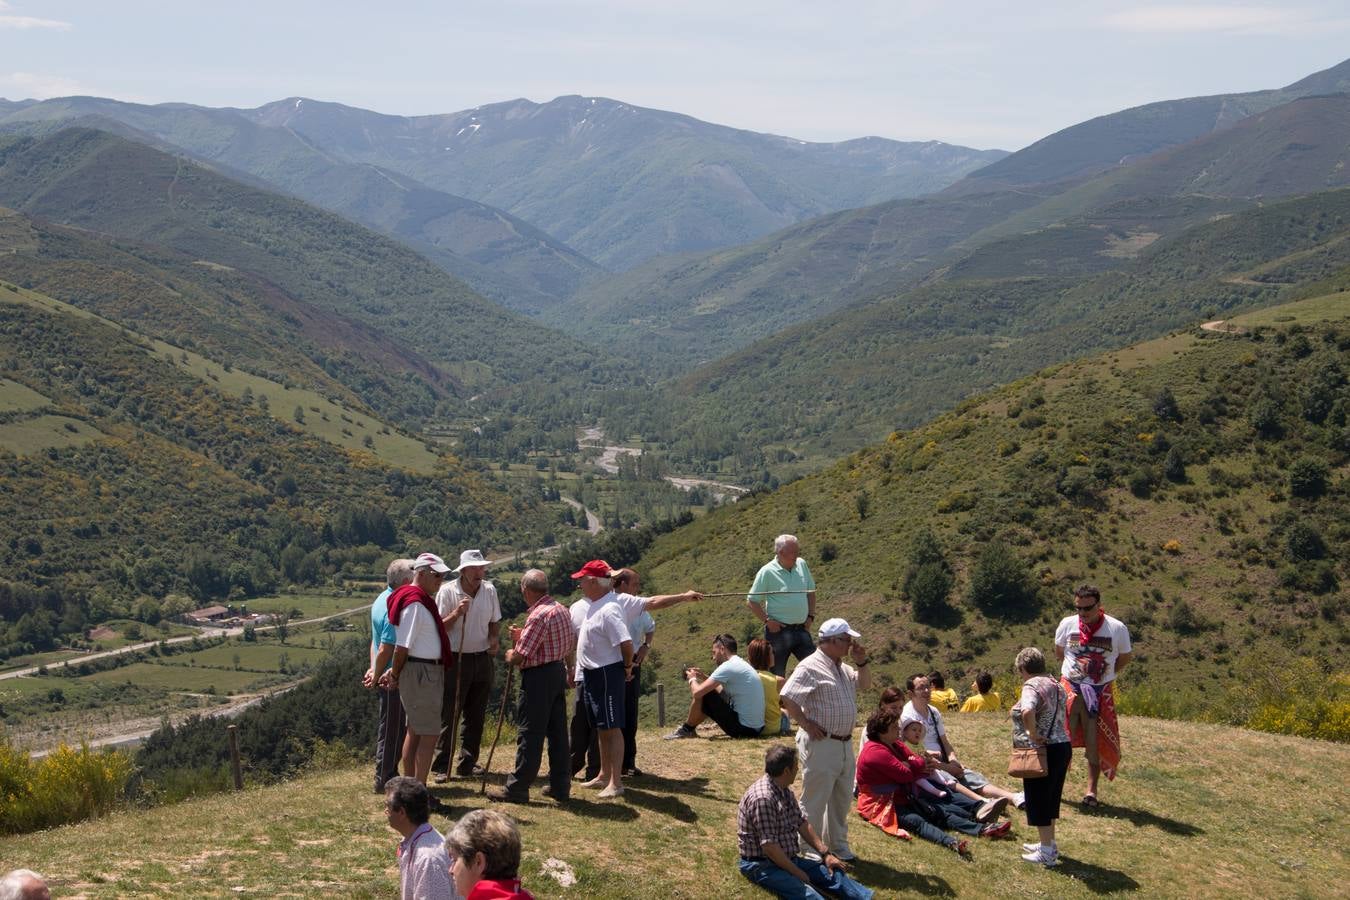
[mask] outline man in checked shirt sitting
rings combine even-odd
[[[874,893],[845,874],[846,864],[830,852],[815,832],[790,787],[798,772],[797,749],[791,746],[776,743],[766,751],[765,774],[747,790],[738,807],[738,844],[741,858],[740,871],[748,880],[782,898],[816,898],[826,895],[857,900],[871,898]],[[823,858],[817,861],[798,856],[801,840]]]
[[[573,652],[575,640],[569,611],[548,595],[547,574],[532,568],[521,577],[521,588],[528,610],[525,626],[511,628],[509,632],[514,646],[506,652],[506,663],[522,669],[521,688],[517,717],[519,727],[515,767],[503,790],[489,790],[488,797],[497,801],[527,803],[531,784],[539,772],[545,739],[548,743],[550,794],[556,802],[565,803],[569,798],[571,774],[566,707],[567,676],[565,659]]]

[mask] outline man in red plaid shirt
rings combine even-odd
[[[525,626],[511,628],[509,632],[514,646],[506,652],[506,663],[522,669],[520,695],[517,716],[519,726],[515,767],[502,790],[488,791],[489,798],[497,801],[528,803],[530,786],[539,772],[545,739],[548,743],[550,794],[559,804],[569,800],[571,775],[566,708],[567,673],[565,660],[573,652],[575,643],[570,612],[547,594],[547,578],[544,572],[532,568],[521,577],[521,589],[528,608]]]

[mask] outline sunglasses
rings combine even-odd
[[[1093,601],[1085,605],[1075,603],[1075,607],[1080,611],[1088,611],[1096,607],[1099,601]]]

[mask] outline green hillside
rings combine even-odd
[[[1344,779],[1326,777],[1350,764],[1346,746],[1199,724],[1124,717],[1125,769],[1103,794],[1108,807],[1095,813],[1075,801],[1083,779],[1081,753],[1073,764],[1058,832],[1062,866],[1048,871],[1022,863],[1017,842],[1034,839],[1021,814],[1014,815],[1016,841],[979,841],[971,864],[927,841],[898,842],[854,817],[848,831],[859,860],[853,873],[882,897],[1033,895],[1073,898],[1134,896],[1155,898],[1334,897],[1350,870],[1338,841],[1316,839],[1326,831],[1327,813],[1349,802]],[[285,783],[152,809],[120,811],[103,819],[29,835],[0,838],[0,855],[14,864],[31,865],[50,879],[54,894],[96,898],[265,895],[303,897],[385,898],[397,892],[396,834],[386,824],[380,796],[370,794],[369,766],[340,763],[311,771]],[[576,800],[564,809],[547,801],[495,807],[518,819],[522,835],[522,879],[538,898],[760,898],[766,896],[736,871],[736,801],[761,770],[767,741],[661,741],[655,728],[640,731],[637,763],[649,776],[630,781],[622,802]],[[963,760],[993,776],[1006,764],[1009,724],[1003,715],[952,717],[947,726]],[[432,789],[449,808],[430,820],[443,833],[463,812],[485,805],[475,780]],[[1275,757],[1290,783],[1323,783],[1314,804],[1298,791],[1272,790],[1269,771],[1251,761]],[[505,733],[492,769],[503,773],[513,747]],[[564,867],[577,879],[566,889],[545,871]],[[675,849],[696,864],[673,865]]]
[[[195,602],[256,596],[285,583],[314,584],[342,574],[378,571],[391,554],[427,547],[540,545],[548,542],[551,516],[541,516],[541,495],[529,484],[494,484],[447,456],[439,457],[364,412],[258,379],[244,381],[222,364],[154,340],[8,282],[0,281],[0,406],[0,467],[6,488],[0,501],[0,657],[47,650],[88,624],[130,616],[153,625],[168,594],[186,594]],[[278,405],[302,397],[294,411]]]
[[[237,111],[212,109],[182,104],[145,105],[82,97],[44,101],[0,118],[0,128],[38,135],[74,125],[108,130],[174,153],[185,153],[220,168],[225,175],[258,180],[259,185],[289,193],[404,242],[453,275],[506,307],[529,312],[545,308],[573,291],[581,277],[600,272],[598,266],[527,223],[500,210],[430,188],[407,177],[369,165],[343,162],[316,148],[289,129],[261,126]]]
[[[943,668],[961,686],[981,667],[1004,674],[1016,648],[1031,642],[1046,647],[1076,583],[1099,583],[1107,610],[1131,624],[1139,652],[1124,689],[1166,698],[1173,710],[1239,717],[1255,713],[1255,705],[1231,702],[1229,690],[1254,686],[1293,655],[1344,671],[1350,538],[1350,430],[1350,293],[1338,293],[1256,313],[1264,329],[1236,336],[1189,329],[1148,343],[1057,366],[966,402],[913,431],[900,431],[816,474],[716,512],[656,541],[638,563],[652,592],[693,585],[710,592],[746,587],[780,532],[797,532],[820,587],[822,616],[846,615],[862,632],[884,681],[894,682],[920,669]],[[680,608],[661,617],[660,677],[674,683],[679,664],[706,657],[706,643],[717,631],[751,636],[751,619],[734,597],[709,608]],[[955,579],[947,602],[933,602],[915,617],[916,597],[905,593],[913,539],[921,529],[932,529]],[[1010,550],[1022,579],[1010,602],[968,593],[979,558],[997,541]]]
[[[284,99],[248,113],[262,124],[290,129],[330,155],[403,173],[424,184],[510,211],[607,267],[621,271],[659,254],[706,250],[745,242],[820,213],[933,192],[1004,155],[1002,151],[980,151],[934,142],[907,143],[871,138],[832,144],[810,143],[710,124],[690,117],[601,98],[567,96],[542,104],[516,100],[443,115],[399,117],[308,99]]]
[[[0,150],[0,203],[69,225],[170,248],[207,264],[246,272],[274,287],[273,306],[299,305],[321,314],[335,314],[435,364],[461,399],[515,391],[522,405],[554,410],[557,395],[574,396],[631,380],[630,367],[621,360],[573,366],[564,357],[583,354],[582,346],[489,302],[403,246],[306,204],[228,180],[198,165],[96,130],[70,129],[42,139],[20,138]],[[462,404],[420,410],[420,419],[461,418],[467,411]],[[558,393],[541,397],[540,384]],[[295,312],[278,308],[282,318]]]
[[[1350,191],[1333,191],[1235,214],[1126,253],[1132,233],[1120,227],[1056,228],[991,244],[954,266],[946,279],[849,308],[826,318],[793,327],[683,377],[666,393],[673,414],[648,402],[624,410],[624,421],[639,423],[650,440],[665,442],[672,460],[746,478],[794,475],[880,438],[893,429],[913,426],[970,396],[1058,361],[1127,343],[1229,311],[1296,298],[1323,283],[1350,285]],[[677,431],[668,422],[688,423]],[[1109,269],[1092,273],[1104,261]]]

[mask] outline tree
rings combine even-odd
[[[1158,418],[1165,421],[1180,421],[1181,417],[1177,402],[1170,388],[1164,387],[1160,393],[1153,400],[1153,411]]]
[[[1290,491],[1293,496],[1311,499],[1319,497],[1326,492],[1329,469],[1326,462],[1316,457],[1305,456],[1298,459],[1289,468],[1289,483]]]
[[[1186,473],[1184,456],[1178,447],[1173,446],[1168,452],[1163,465],[1163,474],[1168,480],[1179,483],[1186,481]]]
[[[968,601],[988,614],[1003,617],[1023,616],[1035,609],[1037,596],[1025,564],[1006,544],[996,540],[988,544],[975,563],[967,595]]]

